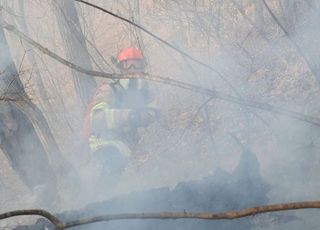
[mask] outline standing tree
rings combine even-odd
[[[10,53],[9,47],[4,34],[3,27],[0,31],[1,80],[0,87],[2,100],[0,114],[1,133],[0,135],[1,139],[0,146],[15,170],[19,173],[23,180],[30,189],[37,185],[50,182],[49,181],[55,182],[54,175],[50,167],[48,167],[49,162],[44,148],[40,141],[30,120],[25,113],[20,110],[18,105],[16,104],[29,103],[22,84],[19,78],[19,74],[15,66]]]
[[[1,71],[0,92],[1,97],[0,112],[0,148],[6,156],[13,168],[20,176],[24,183],[33,191],[36,186],[44,185],[45,189],[45,199],[49,198],[52,200],[57,193],[56,186],[56,177],[54,171],[60,172],[65,172],[66,162],[62,156],[61,153],[42,112],[32,102],[28,97],[21,82],[18,71],[14,63],[2,26],[0,29],[0,67]]]
[[[81,29],[80,22],[75,5],[74,1],[57,0],[53,2],[58,23],[61,35],[62,36],[68,58],[71,62],[75,63],[87,69],[91,69],[90,56],[86,44],[86,39]],[[89,77],[84,74],[72,70],[73,77],[76,90],[82,101],[85,106],[91,97],[94,90],[96,86],[95,80],[91,77]]]

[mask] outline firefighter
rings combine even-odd
[[[139,140],[139,129],[147,126],[153,122],[159,115],[158,111],[153,104],[153,99],[149,89],[148,83],[142,79],[122,79],[109,84],[102,84],[97,90],[91,102],[88,107],[86,132],[89,140],[91,150],[94,157],[103,165],[104,173],[111,175],[120,175],[123,171],[134,152]],[[144,72],[146,67],[146,62],[142,52],[138,48],[132,47],[121,50],[115,61],[116,67],[124,74],[138,74]]]

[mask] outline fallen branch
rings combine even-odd
[[[16,29],[14,26],[3,22],[2,25],[5,29],[12,32],[36,48],[43,53],[51,57],[62,64],[67,66],[77,71],[85,74],[91,76],[104,78],[111,79],[143,79],[160,83],[180,88],[201,94],[207,95],[218,99],[241,105],[252,107],[258,109],[267,111],[286,116],[291,118],[309,123],[320,127],[320,119],[316,117],[306,115],[301,113],[295,112],[282,108],[265,103],[263,103],[241,98],[227,94],[214,90],[205,88],[192,84],[176,80],[166,77],[159,76],[148,73],[132,74],[124,74],[110,73],[88,70],[69,61],[59,56]]]
[[[20,210],[12,211],[0,214],[0,220],[6,219],[11,217],[20,216],[28,216],[30,215],[35,216],[33,215],[45,217],[47,219],[59,229],[59,228],[62,229],[64,228],[60,228],[64,225],[59,219],[49,212],[45,210],[39,209],[32,209],[28,210]]]
[[[85,218],[74,221],[68,222],[62,227],[67,228],[96,222],[129,219],[196,219],[217,220],[226,219],[228,220],[237,219],[262,213],[291,210],[300,209],[320,208],[320,201],[310,201],[308,202],[302,202],[288,203],[269,205],[249,208],[238,211],[232,211],[220,213],[204,212],[169,212],[151,213],[113,214],[100,216],[89,218]]]
[[[243,209],[238,211],[232,211],[219,213],[209,212],[169,212],[147,213],[133,213],[111,214],[85,218],[67,222],[63,222],[53,215],[47,211],[38,209],[28,210],[19,210],[0,214],[0,220],[5,219],[11,217],[25,215],[38,215],[46,218],[56,226],[56,228],[61,230],[77,226],[82,225],[98,222],[119,220],[138,219],[196,219],[215,220],[219,220],[223,219],[228,220],[237,219],[263,213],[282,211],[294,210],[301,209],[320,209],[320,201],[306,201],[304,202],[298,202],[277,204],[261,206]]]

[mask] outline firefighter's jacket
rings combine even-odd
[[[105,89],[105,92],[100,92],[100,95],[97,95],[95,101],[90,109],[89,114],[90,131],[89,140],[92,152],[96,151],[106,146],[115,147],[123,154],[127,156],[131,156],[131,147],[137,144],[139,138],[137,130],[142,127],[146,127],[156,119],[158,115],[158,111],[155,106],[149,91],[148,84],[143,80],[139,79],[120,80],[120,82]]]

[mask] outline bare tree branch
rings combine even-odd
[[[196,219],[215,220],[219,220],[223,219],[228,220],[237,219],[263,213],[282,211],[294,210],[301,209],[320,209],[320,201],[305,201],[301,202],[286,203],[267,205],[248,208],[236,211],[231,211],[219,213],[213,212],[189,212],[185,211],[181,212],[166,212],[144,213],[132,213],[110,214],[92,217],[84,218],[72,221],[67,222],[63,222],[49,212],[44,210],[39,209],[23,210],[18,210],[0,214],[0,220],[16,216],[27,215],[36,215],[41,216],[46,218],[56,226],[56,228],[61,230],[77,226],[82,225],[98,222],[107,221],[121,220],[136,219]]]
[[[112,16],[128,23],[141,30],[152,37],[169,47],[182,55],[192,61],[210,70],[219,76],[232,90],[232,91],[236,93],[239,98],[241,96],[233,86],[225,77],[222,73],[215,69],[211,66],[191,56],[191,55],[180,49],[175,46],[167,41],[163,39],[154,33],[148,30],[144,27],[128,19],[118,15],[114,13],[96,5],[82,0],[74,0],[99,10]]]
[[[20,99],[14,98],[3,96],[1,96],[0,99],[1,102],[25,102],[28,100],[26,99]]]
[[[139,78],[160,83],[176,87],[194,92],[205,95],[211,96],[221,100],[227,101],[233,103],[240,105],[247,106],[266,111],[286,116],[291,118],[309,123],[320,127],[320,118],[315,117],[292,111],[265,103],[263,103],[226,94],[215,90],[205,88],[192,84],[176,80],[166,77],[154,75],[149,73],[133,74],[126,74],[110,73],[88,70],[68,61],[56,54],[51,51],[16,29],[13,25],[3,22],[2,25],[7,30],[12,32],[30,44],[35,47],[43,53],[51,57],[61,63],[75,70],[86,74],[92,76],[110,79],[137,79]]]

